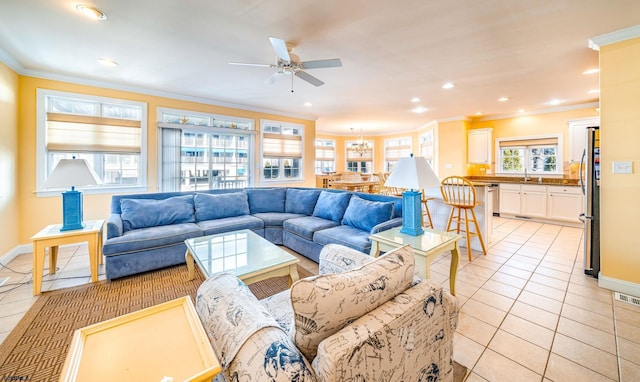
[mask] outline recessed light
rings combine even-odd
[[[420,98],[416,97],[415,97],[411,99],[411,102],[414,103],[420,102]]]
[[[89,17],[96,20],[105,20],[107,19],[107,15],[105,13],[98,9],[84,4],[78,4],[77,6],[76,4],[76,9],[88,17]]]
[[[115,60],[107,58],[98,58],[97,61],[101,64],[108,67],[117,67],[118,65],[118,64]]]
[[[443,90],[444,89],[450,89],[454,87],[455,85],[454,83],[448,82],[442,85]]]
[[[479,112],[481,111],[474,113],[477,115],[483,115],[483,112]]]
[[[510,98],[508,97],[502,97],[497,100],[500,102],[504,102],[509,101]]]
[[[596,94],[600,92],[600,90],[598,89],[591,89],[593,90],[589,90],[588,93],[589,94]]]
[[[305,101],[304,106],[308,107],[312,106],[312,103],[310,102],[306,102]]]
[[[525,109],[520,109],[519,108],[518,113],[524,113],[525,111]]]
[[[547,104],[552,105],[558,105],[564,102],[564,100],[560,99],[553,99],[549,101],[548,100]]]
[[[419,106],[413,109],[412,108],[412,112],[416,113],[421,114],[429,110],[425,107]]]
[[[589,69],[583,72],[584,75],[588,75],[597,73],[599,72],[599,68],[591,68],[593,69]]]

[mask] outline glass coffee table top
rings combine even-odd
[[[191,255],[203,273],[207,277],[217,273],[228,272],[243,280],[254,277],[260,274],[266,274],[278,269],[289,272],[289,267],[294,268],[299,261],[297,258],[250,230],[241,230],[184,240],[187,247],[187,255]]]

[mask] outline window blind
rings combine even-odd
[[[330,146],[315,146],[316,160],[318,160],[331,161],[335,159],[335,148]]]
[[[47,150],[54,151],[95,152],[124,153],[141,153],[141,122],[134,120],[54,113],[47,113]]]
[[[286,135],[267,133],[263,133],[263,157],[271,157],[302,158],[302,137],[298,135]]]
[[[507,147],[516,147],[537,146],[554,145],[558,145],[558,137],[550,137],[548,138],[532,139],[510,140],[504,140],[500,141],[499,146],[500,148]]]
[[[409,157],[411,153],[411,145],[397,145],[395,146],[389,146],[385,147],[385,160],[390,161],[396,161],[404,157]]]

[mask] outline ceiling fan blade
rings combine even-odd
[[[303,69],[329,68],[332,67],[342,67],[341,59],[326,59],[324,60],[318,60],[301,62],[299,66]]]
[[[289,62],[291,61],[287,47],[285,41],[281,39],[272,37],[268,37],[278,57],[279,58],[284,61]]]
[[[303,80],[304,80],[315,86],[321,86],[325,83],[324,82],[313,76],[303,71],[297,71],[296,70],[295,75]]]
[[[275,68],[276,66],[272,64],[267,64],[251,63],[233,62],[229,62],[230,65],[247,66],[266,67]]]

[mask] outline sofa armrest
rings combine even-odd
[[[118,237],[123,235],[123,224],[122,219],[120,214],[113,213],[108,217],[107,222],[107,240],[114,237]]]
[[[373,258],[368,255],[354,249],[338,244],[329,244],[324,246],[319,255],[319,274],[326,274],[339,273],[355,269],[373,260]]]
[[[319,381],[326,382],[335,382],[349,380],[384,381],[425,381],[429,380],[450,381],[453,377],[453,338],[455,330],[451,325],[451,313],[457,314],[455,299],[451,300],[446,292],[438,285],[425,280],[360,318],[320,343],[317,355],[312,364]]]
[[[374,234],[383,231],[396,227],[401,226],[402,224],[402,217],[398,217],[384,222],[379,224],[375,226],[371,229],[370,234]]]

